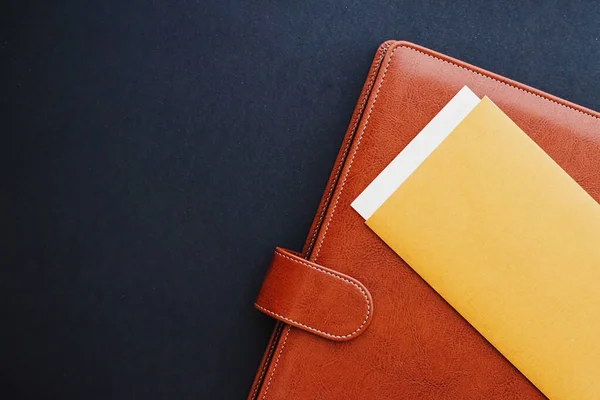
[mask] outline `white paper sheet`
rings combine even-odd
[[[465,85],[417,135],[371,183],[367,187],[353,202],[352,206],[365,220],[369,218],[418,167],[454,129],[481,100]]]

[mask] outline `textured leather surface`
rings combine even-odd
[[[487,95],[534,140],[596,200],[600,200],[600,119],[597,113],[461,62],[406,42],[396,42],[388,50],[342,167],[325,214],[318,226],[314,247],[310,253],[310,260],[356,278],[369,288],[377,311],[365,333],[350,342],[334,342],[290,326],[284,327],[273,351],[273,356],[262,372],[264,377],[253,390],[259,399],[364,399],[536,399],[544,396],[532,385],[374,234],[350,206],[351,202],[465,83],[480,97]]]
[[[341,341],[353,339],[362,333],[366,329],[373,317],[373,309],[371,295],[365,286],[353,278],[308,261],[288,250],[277,248],[255,304],[257,309],[281,321],[328,339]]]

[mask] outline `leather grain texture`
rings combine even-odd
[[[360,282],[353,278],[308,261],[288,250],[277,248],[255,304],[257,309],[281,321],[328,339],[340,341],[350,340],[363,333],[372,319],[373,313],[372,298],[366,287]]]
[[[250,398],[271,399],[535,399],[545,397],[369,229],[349,204],[449,100],[463,85],[467,85],[480,97],[487,95],[595,199],[600,201],[600,119],[597,113],[462,62],[407,42],[395,42],[388,49],[355,132],[351,134],[351,141],[338,176],[323,217],[317,216],[316,236],[309,236],[309,260],[355,278],[368,287],[377,311],[368,329],[353,341],[334,342],[289,325],[285,326],[262,373],[264,377],[253,390]]]

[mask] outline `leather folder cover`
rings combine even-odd
[[[545,398],[533,385],[371,230],[349,205],[364,189],[465,84],[480,97],[488,96],[595,200],[600,202],[600,114],[441,54],[407,42],[386,42],[379,48],[356,107],[302,253],[298,254],[281,249],[277,250],[256,303],[257,308],[278,320],[249,394],[248,399],[539,399]]]

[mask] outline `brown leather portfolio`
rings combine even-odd
[[[598,113],[449,57],[407,42],[390,41],[380,45],[370,70],[302,253],[277,248],[255,304],[256,308],[278,320],[248,397],[252,400],[319,399],[536,399],[545,397],[400,258],[371,231],[350,204],[363,190],[465,84],[480,97],[487,96],[501,109],[595,199],[600,201],[600,117]]]

